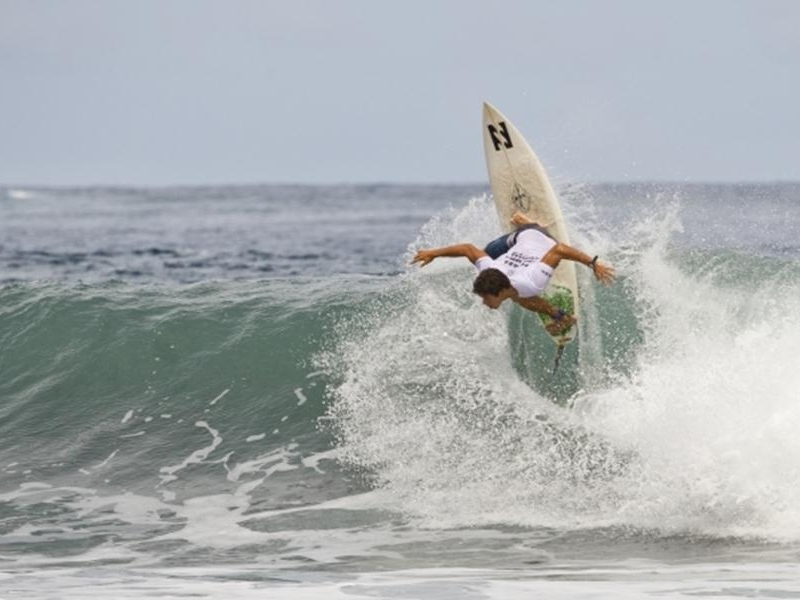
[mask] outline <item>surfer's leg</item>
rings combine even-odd
[[[504,235],[490,242],[485,246],[484,250],[492,259],[496,259],[503,254],[509,251],[512,244],[509,239],[511,236],[505,233]]]
[[[541,228],[538,224],[533,223],[522,225],[510,234],[505,234],[490,242],[485,246],[484,250],[492,259],[496,259],[500,256],[508,252],[516,244],[518,234],[526,230],[533,229],[538,231],[551,238],[548,233]]]
[[[530,224],[535,224],[535,222],[531,219],[522,213],[518,211],[512,215],[511,222],[514,225],[518,226]]]
[[[538,224],[533,222],[530,222],[519,225],[515,231],[510,234],[506,234],[490,242],[485,246],[484,250],[492,259],[496,259],[503,254],[507,253],[517,242],[519,234],[528,230],[535,230],[551,240],[556,241],[547,231]]]
[[[528,217],[519,211],[516,211],[511,218],[511,223],[517,226],[516,233],[529,229],[535,229],[551,239],[555,241],[556,239],[547,229],[546,227]]]

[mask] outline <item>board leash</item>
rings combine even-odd
[[[558,369],[566,344],[562,343],[558,344],[557,352],[555,358],[553,371],[553,375],[555,375]]]

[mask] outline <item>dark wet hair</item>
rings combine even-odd
[[[511,287],[511,283],[507,276],[499,270],[494,268],[488,268],[480,272],[473,284],[473,293],[483,296],[487,294],[496,296],[503,290]]]

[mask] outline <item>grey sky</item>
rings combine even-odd
[[[800,180],[800,2],[789,0],[597,0],[509,1],[253,0],[0,0],[0,184],[150,184],[268,182],[457,182],[485,180],[480,124],[482,100],[488,99],[518,125],[558,181],[695,180]]]

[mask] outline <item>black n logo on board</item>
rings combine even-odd
[[[506,148],[512,148],[513,146],[510,135],[506,127],[506,123],[503,121],[499,123],[497,128],[492,124],[488,124],[488,130],[496,151],[499,151],[503,146]]]

